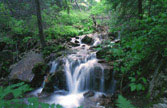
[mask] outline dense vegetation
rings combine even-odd
[[[72,1],[60,0],[40,0],[41,9],[37,6],[38,0],[29,0],[20,2],[16,0],[0,0],[0,107],[11,107],[11,102],[18,103],[22,97],[24,92],[31,90],[28,86],[22,83],[14,84],[16,81],[9,81],[8,76],[10,73],[10,66],[18,62],[29,51],[33,50],[37,52],[42,52],[42,53],[46,59],[51,53],[56,53],[59,57],[61,51],[66,49],[66,43],[70,38],[85,34],[88,34],[96,32],[108,32],[109,39],[94,49],[98,51],[101,59],[104,59],[113,68],[116,73],[115,77],[117,80],[117,91],[116,95],[121,94],[131,100],[138,101],[140,100],[139,104],[132,101],[137,107],[149,107],[154,103],[158,102],[160,98],[164,97],[167,92],[166,80],[167,74],[167,37],[167,0],[103,0],[99,2],[92,0],[83,1],[85,0]],[[122,108],[134,108],[134,106],[130,104],[130,101],[119,95],[117,101],[115,101],[117,107]],[[34,103],[35,107],[30,104],[25,104],[24,108],[31,107],[36,108],[41,105],[44,108],[49,107],[49,104],[38,103],[37,98],[30,98],[28,101]],[[118,42],[112,44],[113,37],[117,39]],[[132,99],[133,96],[139,97],[139,100]],[[6,98],[11,94],[13,94],[11,99]],[[12,107],[19,108],[18,104]],[[105,19],[103,20],[96,18],[101,17]],[[143,99],[142,106],[139,105]],[[145,103],[146,99],[149,103]],[[56,108],[60,108],[59,104]],[[37,7],[37,16],[36,13],[36,9]],[[41,15],[41,17],[35,17]]]

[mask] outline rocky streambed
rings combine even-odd
[[[108,38],[106,33],[97,34],[99,33],[93,33],[95,34],[82,35],[71,39],[66,45],[69,50],[63,52],[63,55],[59,57],[52,57],[49,62],[47,67],[44,63],[44,61],[41,56],[41,55],[34,52],[29,53],[16,65],[12,67],[10,77],[12,79],[17,79],[29,82],[36,89],[30,93],[27,94],[27,96],[35,96],[39,98],[41,102],[45,102],[51,104],[59,104],[66,108],[75,108],[80,106],[84,106],[84,108],[104,108],[111,105],[112,101],[112,96],[115,92],[116,82],[114,78],[113,70],[102,60],[97,58],[97,52],[94,48],[101,44]],[[50,70],[48,71],[42,71],[44,70]]]

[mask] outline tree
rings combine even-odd
[[[77,0],[75,0],[75,3],[79,10],[81,11],[81,9],[78,4]]]
[[[142,12],[143,14],[142,5],[142,0],[138,0],[138,13],[140,21],[142,18]]]
[[[43,33],[43,29],[42,20],[41,13],[40,4],[39,0],[35,0],[36,6],[37,17],[38,25],[39,33],[40,41],[43,49],[45,47],[46,45]]]

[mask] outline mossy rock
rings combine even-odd
[[[44,76],[46,76],[48,72],[49,68],[49,66],[43,63],[40,63],[36,64],[34,68],[32,70],[34,74],[34,77],[31,83],[30,82],[31,86],[31,87],[36,88],[41,86],[43,81],[44,81]]]
[[[83,43],[90,45],[92,45],[94,41],[93,40],[91,37],[86,36],[80,41]]]
[[[49,66],[44,63],[41,62],[41,63],[36,64],[32,70],[35,75],[42,75],[42,76],[46,74],[46,73],[49,68]]]
[[[60,71],[56,72],[53,76],[49,76],[47,79],[47,82],[46,83],[43,91],[46,92],[50,92],[48,93],[53,92],[56,90],[60,90],[58,89],[63,90],[64,89],[65,91],[66,87],[66,80],[65,75],[63,71]]]

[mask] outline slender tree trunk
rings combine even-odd
[[[67,13],[70,14],[70,10],[68,1],[66,0],[65,0],[66,4]]]
[[[151,16],[151,12],[152,0],[149,0],[149,4],[148,11],[148,15]]]
[[[42,18],[41,15],[40,3],[39,0],[35,0],[36,6],[37,17],[38,25],[39,33],[40,41],[43,49],[45,46],[46,46],[44,37],[43,32]]]
[[[77,1],[78,0],[75,0],[75,3],[80,11],[81,11],[81,9],[78,4]]]
[[[138,13],[140,21],[142,18],[143,13],[142,6],[142,1],[144,0],[138,0]]]

